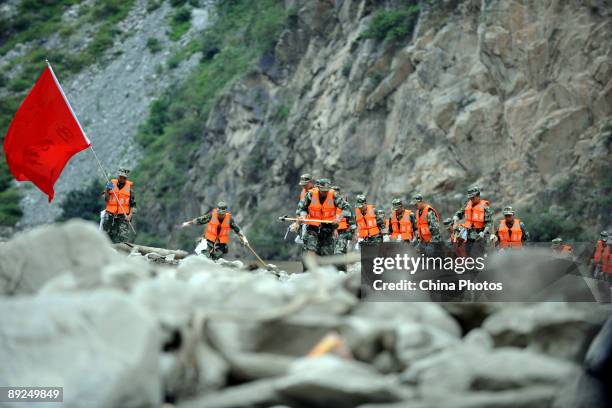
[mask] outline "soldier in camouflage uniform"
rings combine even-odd
[[[556,256],[563,258],[569,259],[573,259],[574,255],[573,254],[573,250],[572,246],[564,242],[561,237],[557,237],[550,242],[552,242],[551,249]]]
[[[334,254],[338,255],[342,255],[347,253],[351,242],[353,238],[355,229],[357,227],[349,225],[347,219],[341,215],[342,210],[338,209],[338,213],[340,220],[339,226],[336,231],[337,235],[334,248]],[[341,194],[341,188],[338,186],[332,186],[332,188],[337,194]],[[345,264],[338,265],[338,270],[346,271],[347,267]],[[342,195],[343,199],[348,202],[348,198],[346,195]],[[354,217],[354,213],[352,216]]]
[[[335,231],[339,224],[337,209],[341,210],[340,215],[346,218],[350,229],[355,229],[354,220],[349,203],[339,194],[337,194],[331,188],[331,183],[329,179],[324,178],[315,180],[315,188],[309,191],[299,203],[296,212],[299,218],[320,219],[321,215],[317,211],[316,207],[317,201],[324,206],[326,204],[336,208],[333,209],[335,219],[337,219],[338,223],[307,223],[306,232],[303,237],[303,250],[323,256],[333,255],[335,251]],[[291,229],[295,232],[299,230],[301,222],[292,223]]]
[[[206,255],[213,260],[217,260],[228,253],[229,233],[229,229],[233,230],[239,237],[243,245],[248,245],[248,241],[246,237],[231,215],[227,210],[227,204],[224,202],[219,202],[216,208],[212,210],[208,213],[192,220],[184,222],[182,225],[183,228],[191,225],[203,225],[207,224],[204,237],[206,241]]]
[[[361,194],[356,197],[356,202],[355,215],[358,228],[357,227],[358,237],[358,243],[374,243],[383,242],[383,233],[386,229],[384,212],[377,211],[374,205],[368,204],[365,195]]]
[[[465,205],[455,213],[453,219],[456,225],[461,219],[465,219],[464,223],[460,225],[467,229],[467,252],[473,257],[480,256],[484,253],[484,249],[487,237],[492,231],[493,212],[487,200],[481,199],[480,194],[480,190],[478,186],[474,186],[469,188],[467,193],[468,199]]]
[[[510,247],[522,247],[522,243],[523,243],[529,240],[529,234],[526,229],[525,225],[522,221],[515,218],[515,211],[512,206],[507,206],[503,208],[504,220],[501,221],[498,227],[497,232],[492,231],[496,244],[499,248]],[[504,224],[507,228],[511,230],[517,221],[520,229],[521,235],[521,242],[519,246],[517,243],[510,244],[506,243],[505,240],[512,237],[514,234],[510,231],[507,236],[504,235],[504,231],[502,231],[502,236],[500,236],[500,231]]]
[[[338,228],[337,229],[337,237],[335,245],[334,254],[345,254],[348,252],[348,248],[353,237],[355,228],[351,228],[347,221],[345,217],[342,217]],[[337,194],[341,194],[341,189],[337,186],[332,186],[332,188]],[[348,202],[347,195],[342,195],[343,199]],[[343,211],[339,209],[340,214]]]
[[[423,200],[423,196],[420,194],[415,194],[413,197],[412,203],[415,207],[416,211],[415,215],[417,224],[419,247],[422,249],[431,248],[442,242],[440,230],[439,215],[433,206]]]
[[[311,190],[314,186],[314,179],[310,173],[305,173],[300,176],[299,184],[302,188],[300,195],[299,200],[303,200],[307,192]],[[306,225],[302,225],[301,231],[298,231],[297,235],[294,241],[296,244],[303,245],[303,237],[306,232]]]
[[[416,242],[416,237],[418,234],[416,226],[417,226],[415,214],[411,211],[404,208],[404,205],[401,199],[396,198],[392,200],[392,213],[386,220],[387,233],[390,241],[397,241],[409,243]]]
[[[133,184],[128,178],[130,171],[128,168],[123,167],[118,170],[118,177],[107,184],[104,193],[104,197],[106,204],[106,208],[103,215],[102,224],[102,229],[106,232],[113,243],[128,242],[130,233],[130,223],[136,209],[136,205],[133,188]]]

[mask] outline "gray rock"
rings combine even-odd
[[[104,408],[111,406],[136,407],[161,405],[162,394],[158,363],[159,357],[159,336],[156,323],[149,313],[120,293],[112,291],[97,291],[72,294],[52,294],[33,297],[5,298],[0,299],[0,312],[4,318],[0,331],[0,381],[6,385],[21,385],[42,386],[55,385],[64,387],[64,407],[83,407],[83,401],[87,401],[87,406]]]
[[[536,408],[549,407],[558,389],[550,387],[535,386],[516,390],[511,390],[495,392],[485,392],[458,394],[451,394],[425,400],[417,400],[395,404],[367,404],[359,406],[358,408],[404,408],[408,407],[413,408]]]
[[[579,372],[578,368],[575,364],[525,350],[513,348],[502,348],[489,351],[465,345],[455,348],[451,348],[430,357],[417,361],[402,374],[403,381],[410,383],[418,383],[419,393],[425,398],[437,398],[443,393],[462,393],[472,391],[498,391],[538,385],[557,387]]]
[[[248,408],[258,406],[263,407],[283,403],[283,398],[276,393],[276,379],[265,379],[263,380],[255,381],[240,385],[227,388],[221,391],[213,393],[178,404],[177,408]]]
[[[421,302],[415,303],[403,302],[362,302],[354,311],[352,315],[374,320],[400,323],[405,321],[425,323],[446,332],[452,336],[459,336],[461,333],[461,329],[455,320],[438,304]]]
[[[101,271],[101,281],[103,285],[114,288],[126,290],[126,291],[131,289],[139,282],[144,280],[153,275],[154,271],[151,265],[143,260],[141,256],[140,258],[130,256],[126,258],[110,264],[103,267]]]
[[[295,360],[295,357],[283,355],[279,353],[274,354],[261,352],[255,353],[228,353],[225,358],[227,359],[231,368],[233,377],[242,380],[251,380],[272,377],[280,377],[284,375],[288,372],[291,365]],[[290,342],[294,339],[288,339]]]
[[[371,402],[397,401],[413,397],[414,393],[411,389],[400,385],[395,376],[383,376],[368,366],[357,362],[344,360],[330,355],[317,358],[298,360],[291,368],[289,375],[278,380],[276,387],[279,394],[304,405],[315,407],[353,407],[362,403]]]
[[[40,289],[47,280],[65,273],[72,273],[77,281],[79,287],[90,288],[100,283],[100,270],[103,266],[123,258],[111,248],[109,240],[91,223],[75,220],[68,223],[43,226],[34,229],[17,235],[11,240],[0,247],[0,294],[24,294],[33,293]]]
[[[593,336],[598,327],[602,324],[602,315],[595,311],[595,306],[589,309],[576,307],[570,304],[555,302],[557,303],[542,303],[530,305],[519,305],[502,310],[488,317],[483,323],[482,328],[489,333],[494,340],[496,346],[505,346],[526,347],[535,351],[545,353],[556,357],[568,359],[578,362],[583,359],[586,346]]]

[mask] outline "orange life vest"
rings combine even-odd
[[[336,215],[340,220],[339,225],[336,229],[340,232],[347,230],[348,230],[349,226],[346,217],[342,216],[343,211],[339,208],[338,207],[336,211]]]
[[[485,208],[489,206],[489,202],[481,199],[479,203],[472,207],[472,201],[469,199],[464,210],[464,220],[465,218],[464,226],[469,229],[470,228],[480,229],[484,228],[485,224],[484,220],[485,216]]]
[[[380,230],[378,227],[376,220],[375,208],[374,205],[367,205],[366,209],[366,213],[364,216],[360,208],[355,208],[356,217],[356,221],[358,229],[358,236],[361,238],[372,237],[376,236],[380,234]]]
[[[430,242],[432,238],[431,230],[429,230],[428,219],[428,213],[430,209],[433,210],[439,222],[439,216],[437,212],[434,208],[429,205],[425,205],[425,207],[421,211],[417,211],[417,226],[419,238],[422,242]]]
[[[603,243],[604,244],[602,240],[598,240],[596,246],[595,251],[593,257],[593,263],[597,265],[600,261],[602,257],[604,247]]]
[[[395,211],[392,211],[390,226],[390,235],[392,239],[397,239],[398,236],[401,236],[402,240],[405,241],[412,240],[414,235],[413,230],[413,226],[411,221],[411,217],[412,213],[410,210],[404,210],[403,214],[400,220],[398,221]]]
[[[311,194],[311,201],[308,210],[308,218],[313,219],[327,220],[331,221],[336,219],[336,211],[337,209],[334,198],[335,192],[334,190],[329,190],[323,203],[321,203],[319,194],[320,192],[318,188],[314,188],[310,190]],[[316,226],[318,226],[322,223],[309,221],[304,223],[306,224]]]
[[[217,209],[212,210],[212,216],[210,220],[207,225],[205,232],[205,238],[209,241],[214,242],[218,242],[222,244],[226,244],[229,242],[230,224],[230,220],[231,214],[228,212],[225,214],[222,221],[220,221],[218,216]]]
[[[520,220],[515,218],[512,228],[508,228],[507,224],[505,219],[500,222],[498,227],[499,247],[502,248],[518,248],[522,247],[522,232],[520,226]]]
[[[612,274],[612,254],[610,250],[610,245],[607,245],[605,249],[603,251],[601,260],[602,262],[602,271],[609,274]]]
[[[131,188],[133,184],[131,181],[127,180],[124,185],[120,190],[118,187],[118,182],[117,178],[112,180],[114,194],[111,190],[109,199],[106,206],[106,211],[115,215],[120,214],[130,214],[130,196]],[[118,197],[119,201],[116,201]]]

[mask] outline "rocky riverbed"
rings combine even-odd
[[[0,335],[0,384],[64,386],[65,407],[116,407],[153,407],[168,404],[184,407],[392,407],[604,407],[607,385],[602,380],[609,371],[612,328],[609,323],[599,332],[611,310],[606,306],[594,304],[543,303],[535,304],[455,304],[366,302],[358,300],[359,272],[355,269],[343,275],[331,267],[320,267],[303,274],[271,273],[265,270],[246,271],[240,261],[213,262],[202,257],[188,256],[172,267],[146,261],[143,256],[118,253],[92,223],[75,221],[39,227],[0,245],[0,312],[3,317]],[[335,340],[316,357],[310,351],[324,338]]]

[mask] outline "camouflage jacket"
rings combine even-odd
[[[524,224],[521,220],[520,222],[520,227],[522,234],[522,242],[528,241],[530,237],[528,231],[527,232]],[[498,230],[497,232],[496,230],[495,234],[499,240]]]
[[[494,229],[492,228],[493,216],[493,209],[489,206],[484,207],[484,223],[485,225],[483,230],[485,233],[490,232]],[[463,205],[454,215],[460,219],[463,219],[464,217],[465,206],[467,205],[467,200]],[[472,227],[468,231],[468,239],[474,239],[478,234]]]
[[[340,194],[334,194],[334,203],[336,207],[342,209],[342,216],[346,218],[347,221],[350,226],[355,226],[355,219],[350,205]],[[308,213],[308,208],[311,202],[312,196],[312,191],[311,189],[299,203],[295,214],[299,216]]]
[[[131,188],[130,186],[130,192],[129,205],[131,210],[135,209],[136,208],[136,204],[134,191],[133,186],[133,184]],[[106,188],[103,194],[106,203],[108,201],[110,197],[113,193],[111,191],[107,196],[107,192]],[[131,211],[134,212],[136,211]]]
[[[417,225],[415,213],[414,211],[411,211],[410,218],[410,222],[411,222],[414,233],[416,234],[417,229]],[[392,229],[392,219],[393,215],[394,214],[390,215],[386,221],[386,224],[388,221],[388,229],[387,234],[391,234],[393,232]]]
[[[374,207],[374,211],[376,214],[376,222],[377,226],[381,232],[381,233],[385,233],[386,229],[386,219],[384,214],[380,214],[376,213],[377,211],[376,207]],[[353,210],[353,214],[357,213],[356,212],[356,208],[360,208],[362,207],[357,207]]]
[[[212,216],[212,211],[210,211],[210,212],[206,214],[192,220],[194,224],[198,225],[202,225],[206,224],[211,220]],[[233,231],[239,234],[241,230],[239,226],[235,223],[234,218],[233,216],[230,216],[230,222],[229,220],[230,227]]]
[[[432,237],[430,242],[435,243],[442,242],[439,223],[436,213],[431,207],[428,212],[428,227]],[[416,215],[415,219],[419,214],[419,210],[418,209]],[[416,220],[414,225],[416,226]],[[418,233],[415,234],[418,236]]]

